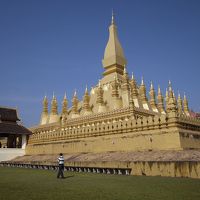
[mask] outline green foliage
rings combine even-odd
[[[66,199],[73,200],[160,200],[158,199],[167,200],[195,200],[200,199],[200,180],[195,179],[179,178],[154,177],[136,176],[105,175],[101,174],[79,173],[65,172],[65,179],[57,179],[55,171],[42,170],[24,169],[0,167],[0,199],[3,200],[40,200],[62,200]]]

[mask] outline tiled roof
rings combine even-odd
[[[3,121],[9,121],[14,122],[19,121],[18,116],[17,118],[17,113],[16,109],[1,107],[0,108],[0,120]]]
[[[28,135],[32,134],[32,132],[26,128],[22,126],[15,123],[12,123],[0,122],[0,135],[5,134],[19,134],[19,135],[23,134]]]
[[[190,111],[190,116],[194,117],[195,118],[200,118],[200,113],[194,112],[195,111]]]

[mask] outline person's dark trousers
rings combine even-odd
[[[64,169],[64,165],[62,164],[60,164],[59,167],[58,173],[57,176],[58,179],[61,175],[61,178],[64,178],[64,174],[63,173]]]

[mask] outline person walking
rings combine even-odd
[[[61,178],[64,178],[64,173],[63,175],[64,167],[64,158],[62,153],[60,153],[58,159],[59,168],[58,171],[57,178],[60,178],[61,175]]]

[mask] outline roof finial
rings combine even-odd
[[[44,99],[48,98],[47,97],[47,93],[45,91]]]
[[[170,93],[172,91],[172,87],[171,80],[169,80],[168,85]]]
[[[144,80],[142,75],[141,80],[141,85],[144,85]]]
[[[132,77],[131,77],[133,81],[134,77],[133,72],[132,73]]]
[[[77,94],[76,88],[74,92],[74,98]]]
[[[48,100],[47,99],[47,95],[45,94],[43,101],[43,102],[47,102]]]
[[[111,24],[114,24],[114,12],[112,8],[112,19]]]
[[[175,99],[175,93],[173,89],[172,93],[173,91],[173,96]]]
[[[124,74],[128,73],[127,72],[126,65],[124,63]]]
[[[87,84],[86,83],[85,93],[88,92]]]
[[[184,91],[184,99],[187,99],[186,94]]]
[[[101,80],[99,79],[98,87],[100,88],[101,86]]]
[[[154,89],[153,86],[153,82],[151,80],[150,85],[150,89]]]
[[[160,85],[158,85],[158,92],[160,95],[161,92]]]
[[[180,93],[178,89],[178,97],[180,97]]]

